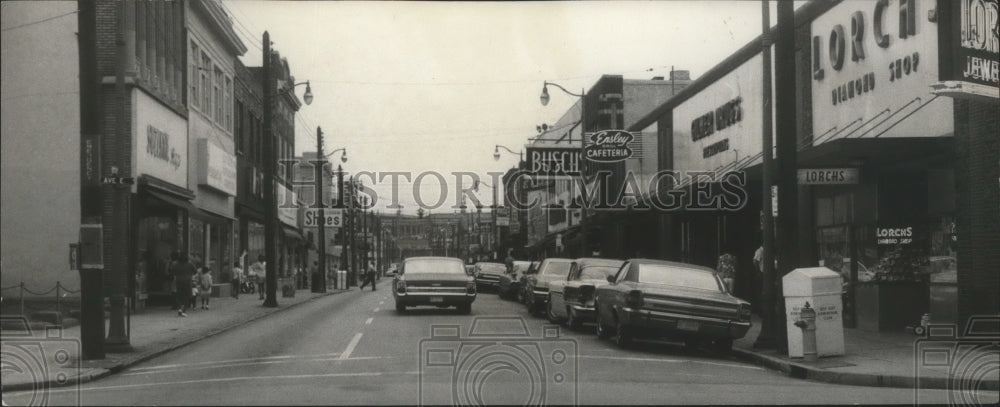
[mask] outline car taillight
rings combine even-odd
[[[638,290],[632,290],[627,293],[626,298],[626,305],[632,308],[638,308],[643,306],[642,292]]]
[[[595,287],[591,285],[584,285],[579,287],[579,296],[581,302],[586,302],[592,299],[595,292]]]
[[[397,288],[397,292],[400,293],[405,293],[406,291],[406,285],[405,280],[400,280],[398,283]]]
[[[738,317],[740,321],[751,321],[751,308],[749,304],[740,304],[738,307]]]
[[[476,292],[476,286],[475,282],[468,282],[467,285],[467,293],[470,294],[475,294]]]

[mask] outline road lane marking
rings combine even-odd
[[[170,369],[184,367],[206,365],[213,365],[234,363],[249,362],[277,360],[294,359],[301,359],[318,358],[336,356],[340,356],[339,352],[313,355],[286,355],[263,357],[254,358],[234,359],[212,361],[198,362],[183,364],[160,365],[154,366],[130,368],[129,371],[140,371],[166,369]]]
[[[174,373],[181,372],[189,372],[199,370],[226,369],[233,367],[245,367],[261,365],[292,363],[300,363],[305,362],[309,363],[324,362],[359,361],[381,359],[391,359],[391,357],[354,357],[347,359],[341,359],[338,357],[330,357],[328,358],[322,358],[298,360],[275,360],[251,362],[227,364],[221,364],[201,366],[181,367],[169,369],[161,369],[149,371],[127,372],[119,374],[119,376],[137,376]]]
[[[374,317],[371,317],[367,319],[365,323],[366,325],[370,325],[373,321]]]
[[[649,358],[629,357],[607,356],[585,355],[578,355],[577,359],[603,359],[629,361],[652,362],[675,363],[695,363],[739,368],[755,370],[765,370],[761,367],[742,365],[743,364],[712,362],[696,360],[682,359],[671,359]]]
[[[355,335],[349,343],[345,351],[340,354],[340,360],[348,359],[361,339],[363,335],[362,333],[356,333]]]
[[[380,376],[390,374],[418,374],[421,372],[362,372],[360,373],[338,373],[316,374],[285,375],[263,376],[245,376],[226,378],[213,378],[193,380],[171,381],[121,385],[97,387],[83,388],[78,389],[74,388],[54,389],[47,390],[48,394],[65,392],[88,391],[98,391],[115,390],[146,387],[208,383],[231,382],[240,381],[261,380],[299,379],[322,378],[349,377],[365,377]],[[31,390],[26,390],[23,392],[31,392]]]

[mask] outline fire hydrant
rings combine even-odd
[[[799,320],[793,324],[802,330],[802,341],[803,357],[805,361],[816,361],[818,357],[817,349],[816,328],[816,313],[807,301],[804,306],[800,311],[799,316]]]

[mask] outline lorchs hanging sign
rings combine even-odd
[[[1000,23],[1000,8],[997,0],[955,0],[940,3],[941,9],[939,13],[940,52],[942,61],[940,76],[941,82],[933,85],[936,93],[948,96],[982,98],[995,101],[1000,97]]]

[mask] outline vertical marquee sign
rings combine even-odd
[[[1000,14],[999,0],[953,0],[938,2],[939,11],[940,83],[933,86],[938,94],[959,97],[982,97],[996,101],[1000,96]]]

